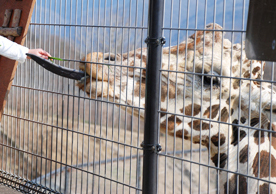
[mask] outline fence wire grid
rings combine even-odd
[[[71,61],[53,61],[58,65],[79,70],[80,62],[88,61],[84,67],[90,76],[84,85],[86,92],[81,91],[76,81],[54,75],[30,60],[18,66],[2,120],[0,138],[0,183],[24,193],[144,193],[142,189],[143,170],[143,151],[145,104],[145,86],[147,53],[145,41],[147,37],[149,0],[37,0],[25,44],[29,48],[42,48],[55,57],[66,59]],[[275,112],[274,64],[247,60],[244,51],[244,46],[249,0],[194,0],[164,0],[162,33],[166,40],[163,50],[161,69],[157,72],[160,77],[158,120],[159,130],[159,141],[163,151],[158,152],[157,193],[163,194],[178,193],[251,193],[275,193],[276,174],[272,171],[275,160],[273,138],[273,120]]]

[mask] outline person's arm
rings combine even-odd
[[[43,58],[48,59],[48,55],[49,56],[51,55],[42,49],[29,49],[14,42],[13,42],[2,36],[0,36],[0,55],[2,55],[6,57],[11,59],[16,60],[21,63],[23,63],[27,57],[25,53],[29,53],[37,55]]]
[[[28,48],[20,45],[14,42],[13,42],[2,36],[0,36],[0,55],[2,55],[8,58],[19,61],[21,63],[23,63],[27,57],[26,54],[29,50]]]

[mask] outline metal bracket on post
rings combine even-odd
[[[162,45],[163,46],[166,42],[166,41],[165,37],[155,38],[150,38],[148,36],[145,40],[146,45],[147,44]]]
[[[21,12],[23,12],[19,9],[15,9],[14,12],[11,26],[9,29],[8,25],[9,25],[13,10],[11,9],[6,9],[5,12],[4,19],[2,27],[0,27],[0,35],[5,36],[7,36],[9,40],[13,41],[14,39],[14,37],[18,37],[21,36],[22,30],[23,28],[18,26],[20,21],[21,16]]]
[[[162,150],[162,148],[160,144],[154,144],[156,145],[152,144],[144,144],[144,140],[140,145],[143,149],[144,150],[149,150],[153,152],[158,153]]]

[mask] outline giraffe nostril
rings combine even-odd
[[[106,56],[104,60],[106,60],[115,61],[115,57],[111,56],[107,57]]]
[[[111,53],[109,54],[105,54],[104,60],[115,61],[116,59],[116,58],[115,54]]]

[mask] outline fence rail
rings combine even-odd
[[[84,68],[89,76],[85,82],[78,82],[52,74],[29,59],[18,67],[1,123],[0,138],[0,183],[24,193],[156,193],[160,194],[181,193],[223,193],[224,189],[230,193],[237,191],[257,193],[270,190],[274,194],[275,182],[274,161],[275,116],[275,69],[273,63],[247,60],[243,50],[249,0],[239,1],[171,0],[37,0],[25,45],[30,48],[43,48],[55,57],[66,59],[67,61],[53,61],[59,65],[74,69]]]

